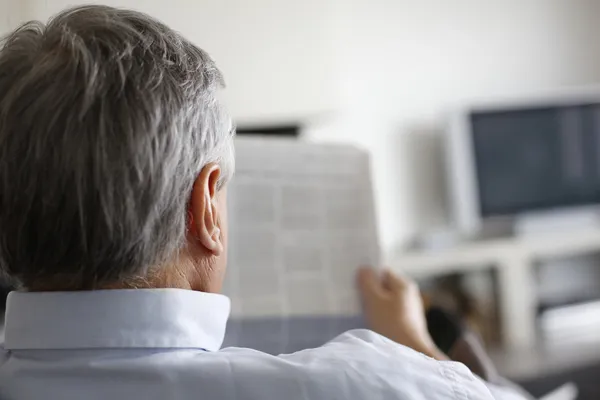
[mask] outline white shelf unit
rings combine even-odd
[[[531,349],[536,346],[536,320],[537,302],[534,275],[535,261],[587,254],[600,251],[600,228],[577,231],[569,230],[538,235],[534,237],[518,237],[466,243],[449,249],[400,253],[387,258],[388,264],[393,270],[415,278],[431,278],[457,272],[467,272],[482,269],[495,268],[497,272],[499,292],[499,306],[502,329],[503,346],[508,350]]]

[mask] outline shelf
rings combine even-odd
[[[388,257],[388,265],[395,270],[417,277],[421,277],[486,268],[491,264],[499,264],[503,259],[518,256],[539,259],[566,257],[600,251],[600,229],[573,231],[564,231],[560,233],[542,234],[535,237],[527,237],[505,238],[486,241],[479,241],[467,242],[454,247],[444,249],[424,251],[412,251],[396,253]]]
[[[600,361],[600,338],[598,343],[582,345],[565,346],[553,349],[539,348],[534,348],[514,350],[496,349],[490,351],[490,355],[494,363],[501,375],[513,380],[519,381],[537,378],[543,376],[599,363]]]
[[[600,229],[573,230],[571,229],[533,236],[517,237],[464,243],[450,248],[427,251],[413,251],[394,254],[387,258],[387,263],[393,270],[417,279],[433,278],[454,273],[465,273],[473,271],[494,269],[498,278],[499,307],[504,347],[515,349],[530,348],[537,342],[536,327],[536,319],[538,312],[538,302],[534,270],[535,262],[555,258],[563,258],[592,253],[600,251]]]

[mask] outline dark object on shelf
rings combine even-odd
[[[299,136],[300,130],[300,125],[280,125],[278,126],[264,126],[242,127],[237,127],[236,132],[237,135],[250,136],[265,136],[282,137],[295,138]]]
[[[0,282],[0,318],[4,313],[6,308],[6,304],[8,293],[14,289],[8,285],[4,283]]]
[[[447,354],[456,342],[463,332],[463,327],[459,320],[451,314],[437,307],[432,307],[426,312],[426,317],[428,329],[431,336],[438,348]]]
[[[437,347],[450,357],[450,359],[464,364],[474,373],[486,381],[503,386],[512,385],[508,382],[500,378],[497,371],[483,346],[480,338],[474,333],[468,330],[457,315],[438,307],[432,307],[427,311],[426,316],[429,332]]]
[[[472,287],[466,274],[452,274],[420,282],[429,306],[439,308],[456,317],[465,328],[474,332],[481,337],[487,347],[494,347],[500,343],[500,332],[497,309],[497,297],[494,286],[495,279],[492,271],[483,271],[479,273],[472,273],[471,278],[476,280],[476,285],[485,285],[486,291],[473,292]]]

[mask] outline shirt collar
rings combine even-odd
[[[133,289],[129,290],[107,290],[72,292],[38,292],[34,293],[12,292],[8,296],[5,326],[5,348],[9,350],[24,349],[139,348],[199,348],[211,351],[217,351],[222,344],[230,308],[230,300],[222,295],[178,289]]]

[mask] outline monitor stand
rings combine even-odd
[[[514,232],[516,236],[530,236],[535,235],[560,233],[566,231],[600,230],[600,208],[595,206],[582,208],[566,209],[524,214],[515,218],[514,225]]]

